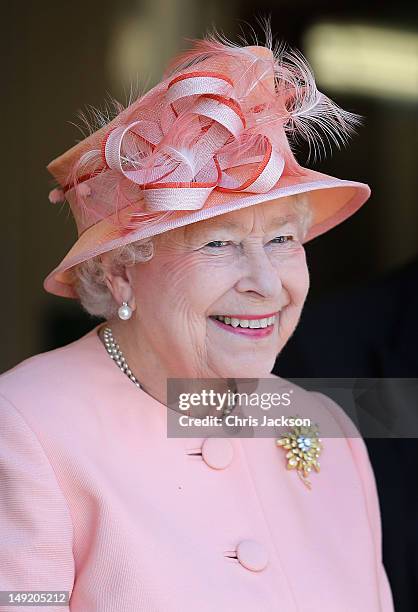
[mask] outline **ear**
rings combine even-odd
[[[127,266],[123,266],[116,272],[112,264],[111,254],[105,253],[101,255],[101,260],[105,275],[105,282],[115,301],[120,306],[123,302],[127,302],[130,307],[135,311],[136,305],[133,272],[131,268]]]

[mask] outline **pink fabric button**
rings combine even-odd
[[[231,463],[233,456],[233,447],[231,443],[228,439],[216,438],[208,438],[203,442],[201,450],[203,459],[207,465],[215,469],[224,469]]]
[[[238,545],[236,549],[236,553],[239,561],[244,567],[252,571],[261,571],[268,565],[268,551],[264,545],[254,540],[246,539],[248,540],[242,540]]]

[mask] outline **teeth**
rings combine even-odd
[[[233,317],[228,317],[221,315],[218,316],[215,316],[215,318],[225,323],[225,324],[233,326],[234,328],[238,327],[255,329],[264,328],[274,324],[276,320],[276,315],[266,318],[245,320],[247,319],[240,319]]]

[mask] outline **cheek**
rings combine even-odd
[[[212,260],[197,253],[190,253],[177,256],[169,254],[165,257],[161,255],[144,264],[139,265],[136,277],[138,304],[146,305],[155,311],[169,310],[171,314],[176,311],[179,316],[184,315],[190,317],[204,315],[222,294],[229,289],[234,282],[230,261]]]
[[[288,289],[291,299],[292,303],[298,306],[302,306],[306,298],[309,288],[309,275],[308,270],[306,266],[297,268],[287,281],[287,285]]]
[[[281,274],[281,278],[283,289],[286,293],[287,301],[287,305],[282,312],[280,320],[279,333],[280,342],[279,351],[286,343],[296,328],[301,315],[309,288],[309,274],[305,259],[301,257],[298,261],[294,261],[293,264],[285,267]]]
[[[278,273],[280,276],[283,287],[289,295],[289,299],[292,305],[299,307],[303,305],[309,290],[309,271],[307,266],[306,257],[304,249],[301,249],[301,251],[278,266]]]

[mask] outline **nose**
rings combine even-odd
[[[262,245],[260,248],[252,249],[251,253],[246,253],[243,257],[242,270],[242,274],[236,285],[237,291],[244,293],[252,293],[256,296],[273,299],[277,297],[282,292],[282,284],[279,271],[276,267],[274,267]]]

